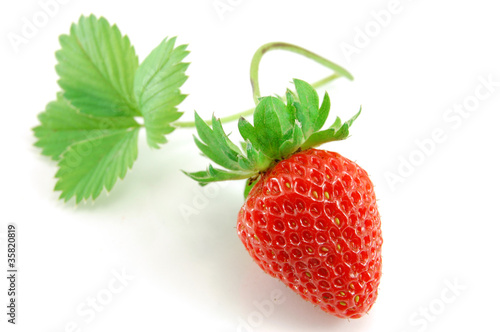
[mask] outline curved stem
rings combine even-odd
[[[220,118],[221,123],[225,123],[230,122],[237,120],[241,117],[249,116],[253,114],[255,109],[254,107],[244,111],[224,117]],[[333,74],[311,84],[315,88],[320,87],[342,76],[338,74]],[[175,127],[182,128],[195,128],[195,121],[191,121],[181,122],[183,121],[179,121],[172,123]],[[212,119],[204,121],[211,126]],[[286,96],[281,96],[282,100]]]
[[[265,44],[256,51],[251,61],[250,78],[253,91],[253,98],[256,105],[258,104],[258,100],[260,97],[260,90],[258,73],[260,62],[264,54],[272,50],[283,50],[288,51],[302,55],[323,65],[328,68],[332,69],[335,73],[311,84],[315,89],[341,77],[345,77],[352,81],[353,76],[345,69],[327,59],[296,45],[280,42],[273,42],[271,43]],[[243,116],[248,116],[253,114],[255,108],[251,108],[247,110],[225,117],[220,118],[221,122],[225,123],[237,120]],[[180,128],[190,128],[195,127],[194,121],[184,122],[177,121],[171,124]],[[211,120],[204,120],[209,125],[211,124]]]
[[[249,109],[239,113],[233,114],[232,115],[220,118],[221,123],[225,123],[230,122],[237,120],[241,117],[248,116],[253,114],[255,108],[251,108]],[[194,121],[191,121],[187,122],[175,122],[171,124],[173,125],[180,128],[188,128],[195,127],[195,123]],[[209,120],[204,120],[207,124],[211,125],[212,121],[211,119]]]
[[[342,76],[352,80],[353,76],[345,69],[327,59],[296,45],[282,42],[271,42],[263,45],[256,51],[251,61],[250,78],[253,91],[253,98],[256,105],[258,104],[258,100],[260,97],[259,74],[258,74],[260,62],[264,54],[272,50],[283,50],[295,53],[304,56],[326,67],[331,69],[340,77]],[[325,84],[321,81],[319,81],[320,85]]]

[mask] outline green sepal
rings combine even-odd
[[[318,117],[314,126],[314,127],[316,131],[322,128],[324,125],[328,117],[331,105],[330,99],[328,94],[326,91],[325,93],[321,107],[319,108],[319,112]]]
[[[259,171],[263,171],[267,170],[270,165],[272,164],[273,160],[268,157],[261,151],[255,149],[250,141],[249,141],[245,144],[246,146],[246,156],[248,160],[252,166],[251,170]]]
[[[350,128],[354,122],[359,116],[360,115],[362,110],[362,106],[360,106],[360,108],[358,112],[350,119],[347,121],[346,122],[347,126]]]
[[[224,151],[229,155],[233,156],[237,156],[241,155],[241,151],[238,146],[233,143],[226,134],[223,129],[221,121],[214,116],[213,114],[212,119],[212,127],[216,137],[219,137],[224,144],[225,142],[225,147]]]
[[[314,109],[319,109],[319,98],[317,93],[315,89],[311,85],[304,81],[298,79],[294,79],[293,81],[296,89],[298,98],[301,104],[309,108]]]
[[[241,135],[245,141],[240,143],[241,149],[231,142],[223,130],[220,121],[213,117],[211,129],[196,113],[195,118],[199,139],[195,137],[195,142],[203,153],[213,161],[228,170],[215,169],[211,166],[205,171],[186,174],[203,185],[209,182],[248,178],[254,179],[248,181],[245,190],[245,195],[249,192],[256,176],[265,172],[279,161],[287,158],[294,153],[331,141],[342,140],[349,136],[349,128],[359,115],[361,110],[348,121],[343,124],[338,116],[332,125],[323,131],[319,131],[326,121],[328,117],[331,104],[329,96],[326,92],[320,105],[318,94],[314,88],[305,82],[295,78],[294,82],[297,92],[296,96],[288,89],[285,96],[286,104],[279,98],[272,96],[260,98],[254,113],[254,121],[253,125],[243,117],[239,119],[238,126]]]
[[[245,141],[248,142],[252,142],[253,146],[257,149],[262,150],[262,148],[260,144],[260,141],[258,137],[255,129],[252,124],[242,117],[241,116],[238,122],[238,127],[240,134]]]
[[[259,143],[260,148],[270,159],[276,159],[280,157],[280,153],[279,150],[283,140],[293,129],[293,125],[292,116],[288,113],[285,105],[279,98],[273,97],[263,97],[260,101],[255,110],[254,117],[254,125],[256,138]]]
[[[201,141],[195,137],[195,142],[202,152],[214,162],[221,166],[231,170],[240,170],[242,169],[239,164],[239,156],[241,152],[237,146],[232,143],[224,132],[219,119],[216,119],[213,115],[212,122],[213,130],[195,111],[195,123],[197,131]]]
[[[250,178],[245,182],[244,195],[244,199],[246,199],[250,192],[258,181],[260,179],[258,178]]]
[[[212,165],[209,165],[206,171],[194,172],[191,173],[183,171],[183,173],[190,177],[192,179],[196,181],[201,185],[205,185],[211,182],[223,181],[232,180],[247,179],[254,174],[250,172],[233,172],[214,168]]]
[[[293,130],[292,135],[289,140],[284,141],[280,147],[280,155],[284,158],[293,153],[304,143],[304,135],[302,131],[300,123],[297,120],[294,125],[294,129]]]
[[[333,125],[329,128],[325,130],[317,132],[310,136],[309,138],[302,146],[303,149],[306,149],[318,146],[325,143],[333,141],[337,141],[346,139],[349,135],[349,129],[352,124],[357,118],[361,112],[361,108],[352,118],[341,125],[341,120],[337,117]]]
[[[311,130],[315,131],[322,127],[317,128],[317,124],[319,115],[319,98],[317,93],[315,89],[310,85],[304,81],[296,79],[293,80],[296,90],[300,105],[300,111],[302,114],[298,115],[300,121],[300,117],[304,117],[308,119],[308,122],[311,126]],[[308,133],[309,128],[305,128],[304,132]]]
[[[334,123],[328,128],[330,129],[339,130],[341,128],[342,124],[342,122],[340,118],[338,117],[336,117],[336,119]]]

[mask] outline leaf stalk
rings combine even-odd
[[[252,59],[250,69],[250,79],[253,92],[253,98],[256,105],[257,105],[260,97],[259,70],[259,66],[263,56],[270,51],[275,50],[283,50],[298,54],[310,59],[334,71],[334,73],[319,80],[311,84],[314,88],[318,88],[331,82],[338,78],[343,77],[353,80],[353,77],[347,70],[333,62],[325,58],[299,46],[282,42],[272,42],[263,45],[256,51]],[[220,118],[222,124],[238,120],[240,117],[251,116],[256,108],[251,108],[244,111],[228,116]],[[191,128],[195,127],[195,121],[184,122],[182,121],[178,121],[171,124],[174,126],[180,128]],[[204,121],[211,126],[212,121],[211,119]],[[284,99],[285,95],[280,98]]]

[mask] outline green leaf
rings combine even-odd
[[[64,93],[64,97],[68,100],[83,113],[98,116],[135,116],[140,115],[133,93],[134,74],[138,66],[138,60],[134,50],[127,36],[123,36],[116,25],[111,26],[105,18],[97,18],[92,15],[88,17],[82,16],[77,24],[72,24],[69,35],[62,35],[60,39],[61,49],[56,52],[57,63],[56,70],[60,78],[58,82]]]
[[[189,53],[186,49],[188,45],[182,45],[174,48],[176,37],[163,40],[150,54],[141,64],[137,70],[134,83],[134,93],[141,112],[144,118],[144,123],[146,130],[148,145],[154,148],[159,148],[159,145],[167,142],[165,135],[176,129],[170,124],[183,114],[177,110],[177,106],[185,99],[186,95],[181,94],[180,89],[187,79],[185,72],[189,64],[181,62]]]
[[[72,25],[69,34],[60,36],[61,49],[56,52],[58,81],[62,91],[55,101],[48,104],[45,111],[39,115],[40,125],[32,129],[38,141],[34,144],[42,149],[42,154],[47,155],[58,161],[57,183],[55,189],[61,191],[61,198],[67,201],[75,196],[77,203],[85,199],[95,199],[104,189],[111,190],[118,178],[123,178],[137,157],[138,133],[140,126],[133,118],[143,116],[148,145],[155,148],[166,141],[165,135],[175,130],[171,123],[183,115],[176,108],[186,97],[178,90],[188,77],[184,74],[189,64],[181,62],[188,53],[186,45],[175,47],[175,38],[163,40],[139,66],[137,57],[128,37],[121,34],[116,25],[111,26],[106,19],[91,15],[80,17],[78,23]],[[234,164],[245,163],[235,151],[235,146],[224,135],[225,145],[232,153],[224,157],[231,159]]]
[[[56,174],[57,182],[55,188],[56,191],[62,191],[60,198],[67,201],[74,196],[77,203],[90,198],[94,199],[97,198],[104,188],[108,191],[112,189],[118,178],[123,179],[126,174],[127,170],[131,168],[138,155],[137,145],[139,128],[119,129],[116,132],[91,138],[71,145],[63,154],[59,163],[58,162],[59,170]]]
[[[59,160],[62,153],[72,144],[97,137],[108,135],[126,128],[135,127],[139,126],[133,118],[129,117],[96,117],[81,113],[58,93],[57,99],[46,106],[46,110],[38,116],[41,124],[33,129],[35,135],[38,139],[34,146],[42,148],[42,154],[52,157],[53,160]]]

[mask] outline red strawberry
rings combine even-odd
[[[324,311],[343,318],[358,318],[368,311],[375,301],[381,273],[381,249],[382,241],[379,216],[372,184],[366,172],[356,164],[336,153],[322,150],[308,149],[280,162],[261,177],[248,196],[238,216],[237,228],[239,237],[252,257],[265,272],[279,279],[305,299],[320,306]]]
[[[210,165],[206,171],[186,174],[203,185],[215,181],[238,179],[248,179],[245,191],[246,199],[239,213],[237,223],[238,234],[248,252],[265,272],[279,279],[305,299],[317,305],[326,312],[342,318],[359,318],[369,310],[376,299],[381,273],[381,248],[382,242],[380,222],[373,185],[366,172],[355,163],[336,153],[312,148],[330,141],[342,140],[348,137],[350,127],[359,114],[343,124],[338,117],[328,129],[320,130],[327,118],[331,102],[326,94],[320,107],[317,92],[308,83],[294,79],[297,97],[287,90],[287,104],[275,97],[263,97],[255,109],[253,126],[242,117],[239,122],[239,131],[245,141],[242,145],[243,151],[229,140],[222,128],[220,121],[213,117],[211,129],[196,113],[195,118],[199,139],[195,138],[196,144],[204,154],[225,169],[216,169]]]

